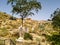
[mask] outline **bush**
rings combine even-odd
[[[32,34],[31,36],[29,33],[25,33],[24,35],[24,39],[27,40],[29,40],[27,39],[33,40]]]
[[[53,43],[50,45],[60,45],[60,35],[59,34],[57,35],[47,36],[49,35],[46,36],[48,40],[49,41]]]
[[[16,17],[11,16],[10,19],[11,20],[16,20]]]

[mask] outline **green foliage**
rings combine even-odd
[[[27,40],[29,40],[27,39],[33,40],[32,34],[31,36],[29,33],[25,33],[24,35],[24,39]]]
[[[10,19],[11,20],[16,20],[16,17],[11,16]]]
[[[60,34],[56,35],[51,35],[53,36],[46,35],[47,40],[53,43],[50,44],[53,45],[60,45]]]
[[[55,12],[54,10],[54,13],[51,15],[53,23],[52,21],[52,23],[54,28],[60,28],[60,9],[58,7]]]
[[[40,9],[41,9],[41,3],[36,0],[8,0],[7,3],[9,4],[10,3],[11,4],[13,9],[12,10],[13,15],[15,12],[15,14],[19,14],[21,17],[22,21],[22,25],[23,27],[23,22],[24,18],[25,18],[30,15],[34,15],[34,12],[33,14],[32,10],[37,11]]]
[[[35,9],[37,11],[38,9],[41,9],[41,3],[40,2],[37,2],[37,0],[8,0],[8,3],[11,3],[12,4],[13,10],[12,11],[14,13],[16,12],[16,13],[21,13],[22,11],[23,15],[27,16],[27,13],[29,14],[31,14],[31,13],[33,14],[32,12],[30,12],[32,9]],[[27,12],[28,11],[28,12]],[[29,13],[30,12],[30,13]]]

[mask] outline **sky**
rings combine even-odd
[[[27,18],[31,18],[35,20],[45,20],[49,19],[52,13],[58,8],[60,8],[60,0],[38,0],[41,4],[42,5],[42,9],[38,11],[40,12],[36,13],[34,11],[35,15],[34,16],[30,16]],[[0,0],[0,11],[2,12],[6,12],[8,14],[12,15],[11,9],[12,10],[10,3],[8,6],[7,1],[8,0]],[[15,16],[18,17],[20,16]]]

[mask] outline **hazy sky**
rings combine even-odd
[[[42,8],[38,13],[37,15],[35,12],[35,16],[33,16],[30,18],[37,20],[48,20],[46,19],[50,18],[50,16],[54,11],[55,10],[58,8],[60,8],[60,0],[37,0],[41,2]],[[11,11],[11,8],[12,10],[11,5],[7,5],[7,0],[0,0],[0,11],[5,12],[9,14],[13,13]]]

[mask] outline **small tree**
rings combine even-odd
[[[39,11],[37,10],[41,9],[41,3],[39,2],[36,1],[38,0],[7,0],[9,1],[7,2],[12,4],[12,9],[13,7],[12,12],[15,13],[20,14],[22,21],[22,27],[23,25],[23,19],[28,16],[30,15],[34,15],[34,13],[30,12],[35,9],[35,11]]]
[[[59,29],[60,27],[60,9],[58,7],[55,12],[54,10],[54,13],[51,15],[53,27]]]
[[[41,3],[36,0],[8,0],[8,5],[10,3],[11,4],[13,9],[12,10],[13,13],[18,14],[19,14],[22,20],[22,28],[23,26],[23,22],[24,18],[25,18],[30,15],[34,15],[35,14],[31,11],[33,10],[38,12],[39,9],[41,9]]]

